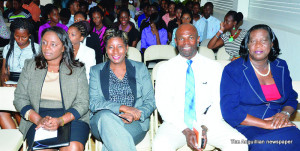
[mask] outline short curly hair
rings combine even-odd
[[[269,54],[268,55],[268,60],[272,62],[272,61],[276,60],[279,54],[280,54],[280,50],[278,40],[275,34],[271,28],[267,25],[263,24],[259,24],[250,28],[244,38],[241,44],[239,53],[242,58],[247,61],[249,53],[248,45],[250,40],[250,36],[251,32],[255,30],[262,29],[267,31],[269,35],[268,37],[270,42],[274,44],[273,45]]]

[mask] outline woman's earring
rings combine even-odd
[[[233,30],[235,30],[235,26],[234,25]]]

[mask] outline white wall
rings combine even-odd
[[[268,25],[272,28],[276,35],[279,41],[279,45],[281,49],[281,53],[283,53],[278,57],[287,61],[287,63],[289,67],[291,77],[293,81],[300,81],[300,26],[298,30],[292,30],[283,26],[279,25],[282,24],[288,24],[288,22],[279,23],[278,25],[267,23],[269,22],[264,22],[256,20],[250,19],[247,16],[248,12],[248,8],[247,8],[249,0],[236,0],[237,2],[237,10],[242,12],[245,16],[245,18],[241,27],[241,28],[246,29],[250,29],[253,25],[258,24],[266,24]],[[214,16],[220,20],[223,21],[226,13],[218,10],[214,10]]]

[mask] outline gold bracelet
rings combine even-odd
[[[58,118],[62,121],[62,125],[60,126],[64,126],[64,121],[62,117],[60,117]]]

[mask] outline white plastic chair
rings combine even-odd
[[[140,51],[136,48],[132,47],[128,47],[127,58],[135,61],[142,62],[142,59]]]
[[[145,50],[144,57],[144,63],[146,64],[147,61],[158,60],[167,60],[172,58],[176,56],[177,54],[176,50],[173,46],[169,45],[153,45],[149,47]],[[148,68],[152,68],[156,65],[154,64],[149,64]]]
[[[6,151],[18,151],[21,146],[23,142],[23,136],[21,132],[17,129],[1,129],[0,132],[0,146],[1,150]],[[16,112],[16,110],[13,104],[14,97],[14,93],[15,87],[0,87],[0,97],[1,95],[0,104],[0,110]]]
[[[144,63],[146,63],[146,61],[156,60],[161,59],[170,59],[176,56],[177,55],[176,50],[173,46],[169,45],[153,45],[149,47],[145,50],[144,57]]]
[[[222,65],[223,68],[232,61],[222,60],[215,60],[218,62]]]
[[[213,60],[215,60],[215,55],[213,51],[213,50],[210,49],[205,46],[200,46],[198,50],[199,50],[199,54],[201,54],[201,55]]]
[[[219,49],[217,53],[217,59],[215,60],[225,60],[230,61],[230,55],[225,51],[225,47],[224,46],[220,48]]]
[[[200,45],[200,46],[207,47],[207,46],[211,39],[206,39],[202,41]]]
[[[141,39],[137,44],[136,48],[140,51],[141,49]]]

